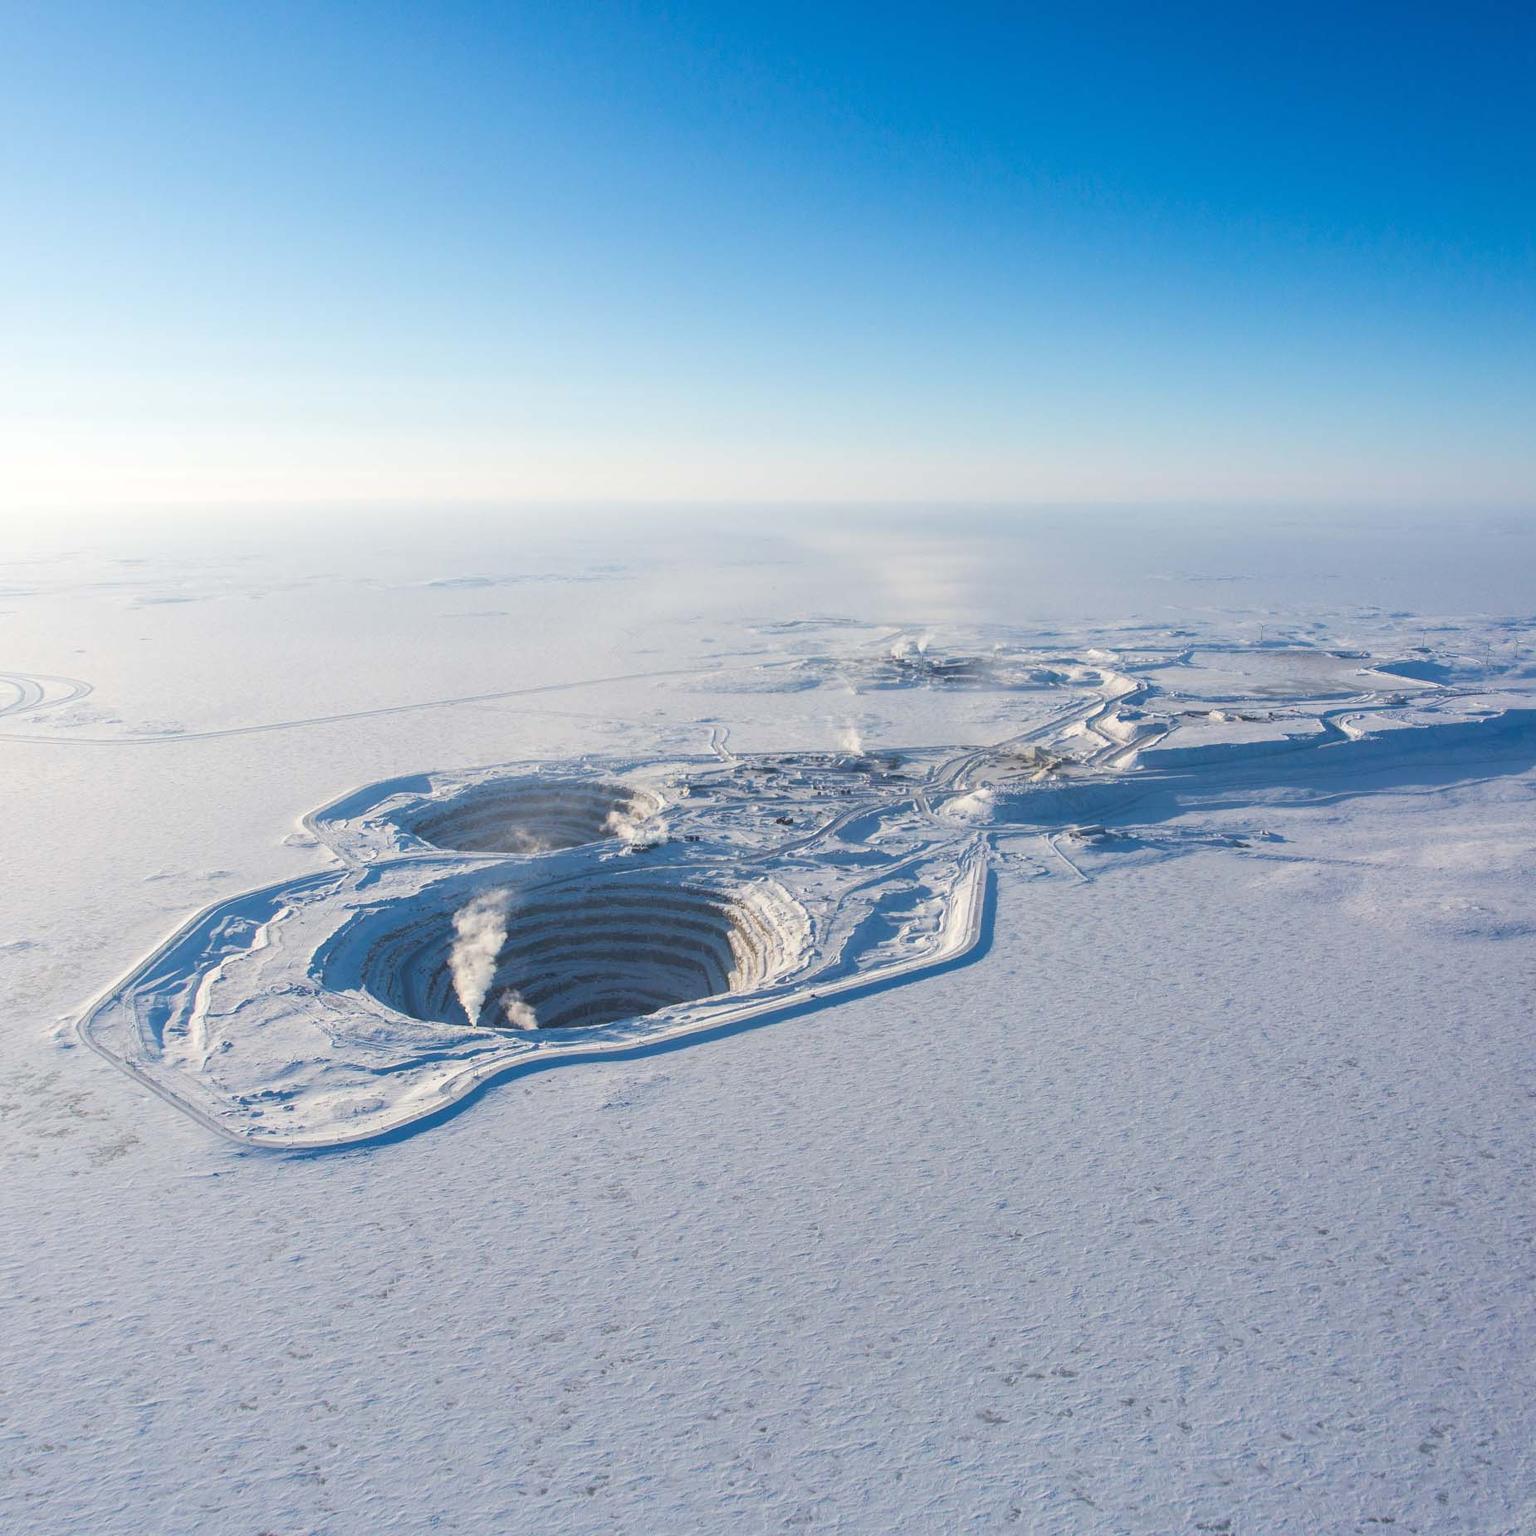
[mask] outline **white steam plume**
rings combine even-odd
[[[501,996],[500,1003],[509,1026],[521,1030],[534,1030],[540,1028],[535,1010],[515,988],[508,988]]]
[[[899,636],[889,647],[889,655],[896,660],[901,660],[911,656],[914,651],[920,656],[926,656],[932,637],[930,632],[924,631],[915,636],[905,633]]]
[[[864,753],[864,744],[862,736],[857,726],[849,721],[839,731],[838,739],[839,745],[844,755],[852,757],[862,757]]]
[[[634,817],[626,811],[615,808],[608,813],[604,828],[630,848],[642,843],[650,847],[667,840],[668,833],[667,824],[653,815],[642,814]]]
[[[548,844],[545,839],[522,827],[512,826],[507,828],[504,838],[504,851],[520,855],[533,855],[548,851]]]
[[[456,995],[470,1025],[477,1024],[496,969],[496,963],[507,936],[507,917],[511,894],[504,890],[481,892],[453,915],[455,938],[449,955],[449,966]]]

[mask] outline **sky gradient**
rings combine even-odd
[[[0,166],[8,228],[0,247],[0,498],[17,509],[68,504],[504,500],[1288,501],[1530,506],[1536,488],[1536,14],[1529,6],[692,4],[77,3],[0,6]]]

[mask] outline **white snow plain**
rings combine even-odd
[[[85,525],[18,537],[0,571],[0,750],[7,786],[0,924],[1,1525],[36,1533],[494,1531],[1525,1532],[1535,1528],[1530,1003],[1536,953],[1536,519],[1126,513],[888,516],[723,509],[711,517],[391,514]],[[572,917],[517,882],[631,881],[640,870],[658,934],[703,930],[725,998],[666,1000],[680,958],[636,984],[660,1012],[551,1031],[459,1022],[446,962],[456,904],[416,906],[436,878],[494,892],[513,940],[484,985],[519,992],[518,912],[546,911],[535,950]],[[420,923],[433,964],[335,961],[318,890]],[[773,884],[760,951],[665,895],[704,872],[720,891]],[[159,980],[157,1014],[134,989],[170,937],[195,930],[214,946]],[[498,785],[585,785],[498,829]],[[985,911],[950,927],[959,858],[985,860]],[[268,887],[303,913],[245,930],[227,917]],[[498,1068],[455,1091],[465,1052]],[[593,1008],[619,1006],[583,971]]]

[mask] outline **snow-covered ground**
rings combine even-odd
[[[68,527],[19,539],[0,572],[0,751],[6,786],[0,932],[1,1524],[29,1532],[697,1531],[1524,1532],[1536,1527],[1530,1003],[1536,972],[1536,522],[1200,514],[804,515],[734,509],[711,516],[349,516]],[[496,962],[470,1005],[448,957],[489,892]],[[630,993],[592,974],[611,945]],[[566,969],[528,968],[559,944]]]

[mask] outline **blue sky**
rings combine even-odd
[[[571,499],[1254,500],[1527,505],[1536,486],[1536,14],[1529,6],[626,4],[12,2],[0,10],[0,165],[8,230],[0,248],[4,494],[12,503]]]

